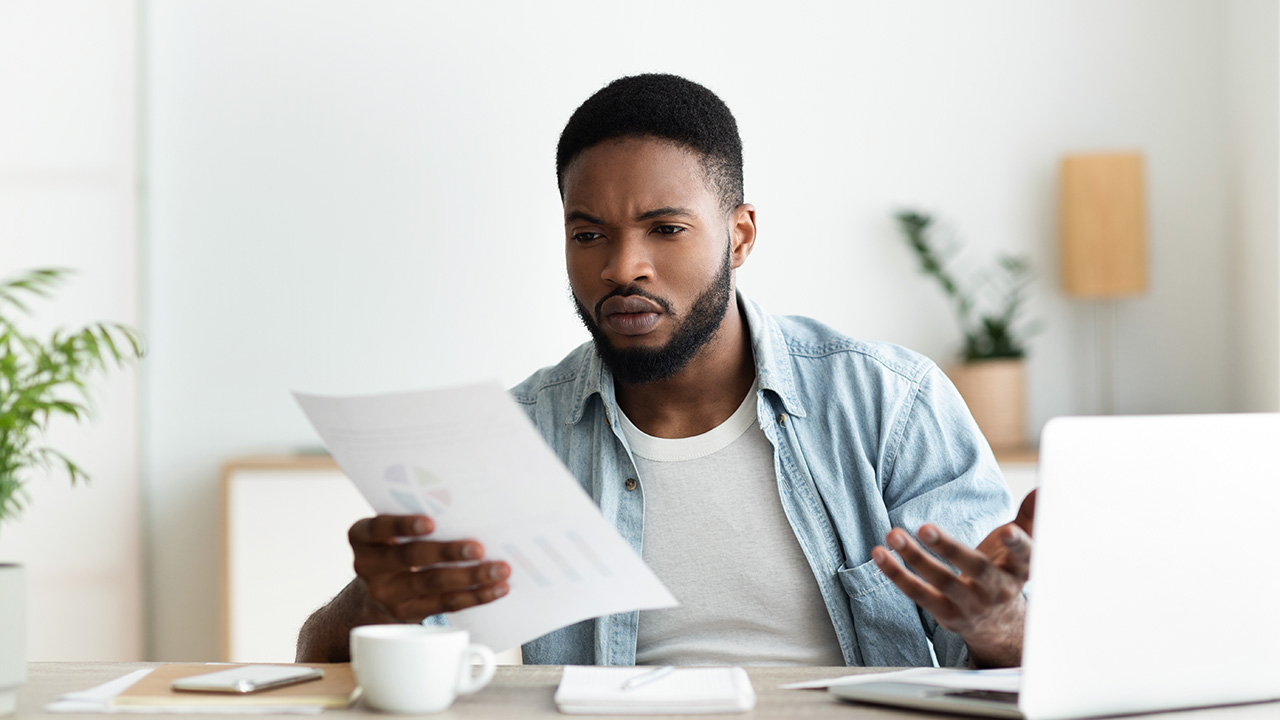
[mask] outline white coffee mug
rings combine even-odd
[[[457,696],[473,693],[485,687],[494,676],[496,665],[494,653],[487,647],[470,643],[469,631],[442,627],[415,625],[372,625],[353,628],[349,636],[352,666],[366,703],[376,709],[393,713],[416,714],[439,712],[449,707]],[[473,671],[473,658],[481,662],[477,672]]]

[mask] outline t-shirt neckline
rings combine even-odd
[[[633,453],[648,460],[660,462],[682,462],[706,457],[729,446],[757,422],[758,377],[735,412],[721,424],[702,434],[685,438],[661,438],[649,435],[638,429],[619,408],[619,414],[621,429]]]

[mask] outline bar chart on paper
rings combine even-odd
[[[559,582],[578,583],[612,576],[612,571],[596,551],[591,548],[578,532],[573,530],[556,535],[540,534],[530,537],[531,544],[524,547],[515,542],[505,542],[494,555],[508,561],[519,573],[540,588],[551,588]]]

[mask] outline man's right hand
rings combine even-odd
[[[358,520],[347,533],[355,556],[354,566],[357,576],[335,598],[308,617],[298,635],[296,662],[349,663],[349,631],[356,626],[381,623],[418,622],[431,615],[460,610],[501,598],[509,592],[510,567],[504,562],[483,562],[483,546],[474,540],[441,542],[422,539],[434,531],[434,523],[425,516],[380,516]]]
[[[354,555],[354,566],[358,584],[364,584],[365,603],[355,624],[375,622],[418,622],[431,615],[459,610],[493,601],[506,595],[510,591],[506,580],[510,575],[510,567],[504,562],[484,562],[484,547],[475,540],[440,542],[422,539],[435,530],[429,517],[380,515],[359,520],[350,528],[348,536]]]

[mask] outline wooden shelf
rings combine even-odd
[[[1009,463],[1034,464],[1038,463],[1039,457],[1038,448],[1034,446],[1023,446],[1025,447],[1002,448],[992,448],[996,458],[999,463]]]
[[[226,462],[223,467],[224,478],[233,472],[240,470],[299,470],[322,469],[337,469],[337,463],[327,454],[280,454],[236,457]]]

